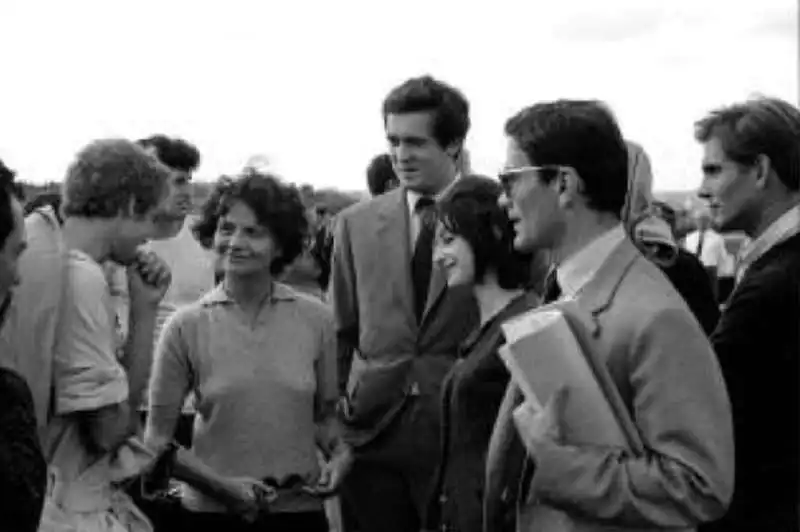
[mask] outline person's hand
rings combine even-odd
[[[139,251],[133,263],[126,268],[129,287],[129,295],[132,308],[152,308],[157,307],[169,288],[171,281],[171,272],[166,262],[152,251]]]
[[[562,435],[561,421],[567,398],[567,388],[560,388],[551,397],[543,408],[526,401],[514,410],[513,415],[514,422],[521,439],[529,453],[535,458],[535,452],[538,445],[543,441],[560,442]]]
[[[326,497],[334,495],[340,487],[344,479],[352,468],[354,457],[351,449],[348,445],[342,444],[334,452],[329,461],[324,464],[317,484],[313,489],[313,493],[321,497]]]
[[[266,503],[273,501],[277,495],[273,489],[259,480],[247,477],[229,479],[229,490],[233,496],[231,500],[225,501],[228,508],[248,523],[254,522]]]

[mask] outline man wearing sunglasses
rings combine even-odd
[[[556,258],[551,277],[551,299],[573,299],[587,326],[593,326],[584,349],[607,369],[643,445],[643,452],[591,441],[573,442],[563,416],[571,401],[570,389],[557,393],[540,412],[526,403],[500,411],[496,432],[514,426],[528,454],[521,481],[515,489],[519,530],[556,530],[567,522],[582,530],[690,530],[723,514],[730,500],[733,483],[733,447],[730,406],[722,377],[709,341],[681,297],[655,265],[642,256],[625,233],[620,218],[628,186],[627,148],[614,117],[601,102],[564,100],[531,106],[508,120],[505,130],[508,140],[506,169],[499,175],[506,194],[501,200],[508,208],[516,230],[515,246],[519,249],[545,248]],[[488,456],[488,473],[508,470],[501,457]],[[489,493],[486,502],[501,498],[499,493]]]

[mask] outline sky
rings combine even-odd
[[[253,154],[265,156],[279,174],[289,181],[350,190],[365,189],[365,168],[372,157],[386,149],[380,106],[389,90],[411,76],[430,74],[460,88],[471,102],[472,129],[466,141],[475,171],[493,176],[503,163],[505,119],[529,104],[560,98],[599,98],[611,104],[625,136],[642,144],[651,156],[658,190],[692,190],[698,185],[701,149],[693,139],[693,123],[710,109],[761,93],[798,102],[798,9],[797,0],[494,0],[469,4],[461,0],[314,0],[204,0],[138,0],[132,3],[103,0],[1,0],[0,9],[0,156],[24,181],[60,181],[75,151],[92,139],[116,136],[137,138],[160,132],[184,137],[199,146],[203,158],[197,179],[209,180],[242,167]]]

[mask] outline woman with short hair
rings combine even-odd
[[[294,186],[287,185],[273,175],[249,169],[239,176],[220,180],[211,198],[215,206],[204,209],[199,234],[213,226],[212,246],[225,275],[221,283],[200,301],[179,310],[164,328],[156,353],[150,390],[151,412],[146,431],[147,443],[162,449],[171,439],[183,402],[188,394],[195,393],[197,411],[192,453],[212,470],[229,477],[255,477],[277,489],[277,499],[254,522],[247,522],[195,489],[183,488],[182,503],[186,511],[185,530],[262,531],[302,530],[311,532],[328,530],[322,500],[337,488],[351,461],[349,448],[338,438],[334,413],[337,394],[335,343],[332,312],[323,303],[276,281],[303,249],[308,223],[300,195]],[[330,460],[320,468],[316,448],[321,449]]]
[[[459,360],[444,380],[442,395],[442,435],[441,460],[426,521],[427,529],[480,532],[483,524],[483,499],[485,472],[485,458],[498,409],[505,395],[510,376],[497,351],[504,341],[501,323],[538,305],[541,299],[536,292],[528,290],[532,283],[543,279],[547,267],[542,258],[514,250],[514,230],[505,210],[497,204],[502,190],[497,182],[484,177],[468,176],[458,180],[440,202],[434,259],[446,274],[448,286],[470,286],[478,303],[481,325],[462,343]]]

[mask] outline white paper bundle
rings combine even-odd
[[[562,436],[567,443],[575,445],[585,444],[618,446],[637,451],[642,448],[636,429],[617,396],[609,397],[610,377],[598,380],[598,372],[585,352],[562,310],[554,307],[533,310],[509,321],[502,326],[508,343],[500,349],[501,357],[528,401],[539,407],[546,404],[555,391],[565,386],[569,391],[562,420]]]

